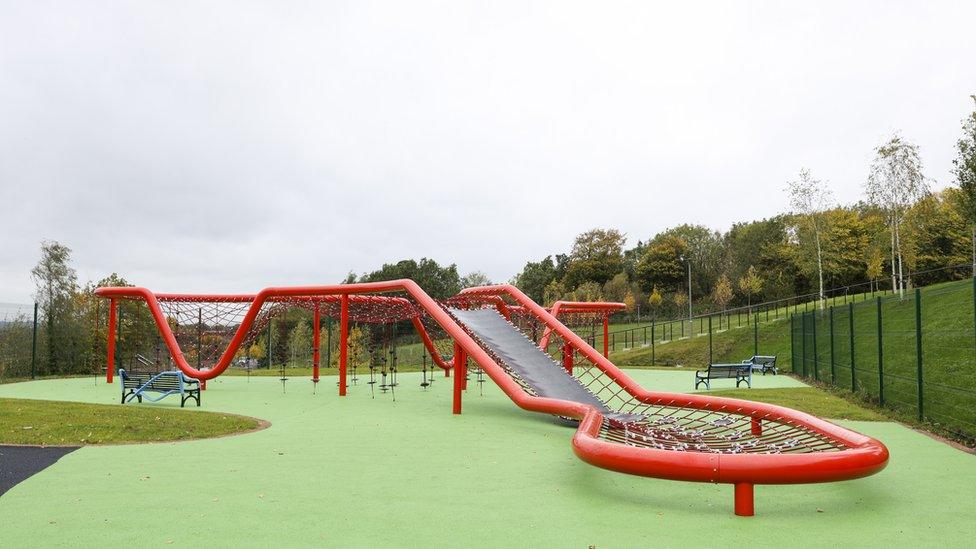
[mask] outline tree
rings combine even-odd
[[[727,276],[723,274],[719,279],[716,284],[712,294],[713,302],[717,305],[720,310],[726,309],[733,296],[733,292],[731,284]]]
[[[312,348],[312,331],[307,322],[303,320],[297,323],[293,329],[289,332],[287,343],[290,358],[292,362],[307,359],[311,352]]]
[[[547,286],[557,278],[556,267],[551,256],[547,256],[542,260],[538,262],[527,262],[523,268],[522,272],[515,276],[513,283],[517,287],[530,298],[537,302],[542,302],[547,301],[546,292]]]
[[[545,287],[543,295],[543,305],[550,306],[556,301],[563,299],[567,293],[564,285],[560,281],[553,279]]]
[[[903,294],[904,288],[903,251],[900,229],[908,208],[928,192],[918,148],[915,144],[895,135],[886,142],[875,149],[876,156],[871,166],[871,170],[864,189],[869,203],[881,209],[884,213],[890,233],[891,247],[891,268],[892,288]]]
[[[461,290],[461,281],[455,263],[442,268],[434,259],[422,258],[419,262],[414,260],[402,260],[396,263],[383,265],[380,269],[360,277],[360,282],[372,282],[408,278],[414,281],[429,294],[436,299],[444,299],[454,295]]]
[[[608,301],[619,302],[623,301],[625,297],[628,293],[632,293],[629,280],[626,273],[618,273],[603,286],[602,296]]]
[[[938,192],[932,193],[919,201],[905,216],[905,226],[911,228],[911,252],[913,271],[921,271],[913,276],[912,284],[928,284],[947,279],[944,273],[936,271],[948,265],[961,265],[969,262],[971,241],[970,225],[959,205],[963,201],[959,196],[963,192],[956,188],[948,188]],[[952,278],[957,277],[963,273],[955,271]]]
[[[614,229],[592,229],[576,237],[569,258],[565,279],[567,286],[574,288],[585,282],[593,282],[602,285],[624,270],[623,247],[627,236]]]
[[[679,310],[679,313],[684,308],[688,301],[688,297],[686,293],[682,291],[679,291],[674,293],[672,297],[672,301]]]
[[[747,271],[746,275],[738,280],[738,285],[740,290],[747,298],[747,305],[751,315],[751,300],[752,296],[760,293],[762,289],[762,280],[759,276],[754,266],[750,266]]]
[[[627,312],[633,314],[636,310],[637,304],[636,299],[632,291],[628,291],[623,299]]]
[[[878,280],[883,274],[883,255],[880,250],[876,248],[872,248],[868,253],[865,260],[865,273],[869,281],[871,281],[871,289],[873,292],[875,281]]]
[[[733,225],[723,239],[723,246],[726,252],[725,258],[726,268],[725,273],[731,278],[739,278],[747,272],[749,266],[754,266],[763,273],[764,281],[763,295],[767,299],[780,299],[807,292],[806,279],[802,274],[798,243],[795,232],[790,229],[795,226],[793,216],[781,215],[769,219]],[[710,289],[701,295],[711,293]]]
[[[953,160],[953,171],[962,192],[960,196],[962,209],[970,226],[971,240],[971,249],[972,273],[976,277],[976,109],[964,119],[962,126],[963,136],[957,142],[957,158]],[[972,95],[972,99],[976,104],[976,95]]]
[[[593,281],[589,281],[582,284],[567,295],[564,296],[565,299],[573,301],[579,301],[586,302],[603,300],[602,289],[600,285]]]
[[[31,277],[36,287],[34,298],[40,305],[46,322],[47,350],[47,360],[49,372],[53,373],[71,365],[66,359],[65,347],[58,344],[67,342],[67,333],[66,326],[72,315],[72,297],[77,289],[77,279],[75,271],[70,265],[70,248],[55,241],[46,240],[41,242],[41,259],[31,271]]]
[[[488,276],[482,272],[478,271],[473,271],[462,278],[460,283],[461,289],[466,288],[491,285],[492,283]]]
[[[704,295],[708,294],[723,269],[723,257],[725,253],[721,234],[701,225],[682,224],[658,234],[647,245],[652,246],[670,237],[680,238],[684,243],[684,249],[678,253],[684,256],[686,261],[690,262],[692,279],[691,284],[696,295]],[[683,273],[681,285],[686,286],[687,264],[682,263],[681,268]]]
[[[265,358],[266,352],[263,338],[260,342],[256,341],[248,348],[248,357],[256,360],[261,361]]]
[[[659,285],[667,289],[681,288],[684,284],[686,270],[681,258],[687,251],[687,244],[681,237],[669,235],[656,240],[647,246],[644,254],[636,266],[636,272],[639,284],[647,290]]]
[[[655,285],[649,295],[648,300],[648,304],[650,307],[652,315],[656,315],[663,302],[663,297]]]
[[[819,283],[819,297],[820,307],[822,310],[825,304],[823,266],[823,257],[821,241],[821,234],[824,229],[824,211],[830,207],[832,200],[832,195],[829,189],[825,187],[823,182],[812,177],[809,170],[805,168],[800,170],[799,179],[788,182],[788,190],[791,206],[796,213],[800,214],[800,223],[813,238],[813,249],[815,253],[817,274]]]

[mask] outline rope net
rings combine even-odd
[[[572,348],[573,376],[580,386],[604,403],[613,413],[605,415],[599,435],[604,440],[625,445],[666,450],[728,454],[750,453],[765,454],[826,452],[843,450],[847,448],[843,443],[781,415],[769,413],[758,416],[737,405],[723,405],[708,409],[680,406],[676,397],[651,403],[639,401],[595,363]],[[538,341],[537,334],[541,333],[542,321],[527,311],[512,314],[509,323],[532,341]],[[538,396],[536,391],[510,366],[472,333],[482,347],[526,392]],[[563,338],[553,331],[547,350],[555,365],[563,369]],[[574,314],[569,319],[558,318],[565,324],[576,327],[592,325],[594,313]],[[467,308],[489,308],[495,306],[483,300],[453,300],[451,306]]]

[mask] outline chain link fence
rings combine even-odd
[[[794,315],[791,320],[791,348],[793,371],[800,376],[851,391],[864,399],[894,411],[897,416],[924,423],[971,443],[976,442],[976,291],[976,277],[969,283],[941,284],[846,305],[838,305]]]

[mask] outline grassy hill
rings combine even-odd
[[[851,390],[866,399],[891,409],[907,420],[922,420],[938,430],[944,430],[968,440],[976,439],[976,330],[972,280],[926,286],[920,290],[922,413],[919,413],[919,366],[916,342],[916,305],[914,292],[906,292],[905,296],[889,295],[880,298],[880,347],[878,300],[864,300],[802,315],[802,332],[799,318],[794,326],[789,320],[759,321],[756,334],[752,326],[734,327],[712,334],[712,362],[737,362],[755,353],[777,355],[781,369]],[[675,367],[704,368],[709,362],[708,336],[655,342],[654,347],[641,345],[611,353],[611,360],[624,367]],[[799,358],[797,364],[792,364],[791,341],[795,337]],[[753,342],[758,334],[758,346]]]

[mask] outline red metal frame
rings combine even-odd
[[[588,302],[556,301],[549,310],[550,314],[554,317],[558,318],[561,313],[567,314],[584,312],[589,313],[602,313],[604,357],[608,357],[608,346],[609,316],[615,312],[626,309],[626,304],[617,302]],[[553,330],[547,326],[539,343],[540,348],[545,349],[548,347],[549,341]]]
[[[750,516],[753,511],[753,485],[824,482],[853,479],[876,473],[887,465],[888,449],[879,441],[799,411],[768,404],[711,396],[647,391],[564,325],[552,314],[509,284],[465,289],[461,296],[507,296],[543,322],[576,352],[587,358],[635,399],[643,403],[719,411],[731,410],[757,418],[777,416],[841,442],[848,448],[839,451],[796,454],[718,454],[699,452],[679,452],[613,443],[599,437],[604,418],[599,410],[587,404],[535,396],[528,393],[495,362],[459,324],[412,280],[402,280],[342,285],[268,288],[256,294],[233,339],[214,369],[200,372],[186,362],[154,294],[143,287],[98,288],[95,294],[109,298],[140,298],[145,300],[176,365],[188,376],[211,380],[225,370],[255,319],[262,304],[270,299],[304,296],[341,296],[343,335],[347,332],[349,295],[400,291],[405,292],[455,340],[455,376],[453,411],[460,414],[464,373],[462,369],[467,357],[473,359],[516,405],[527,410],[578,419],[580,423],[572,440],[573,450],[582,461],[607,469],[637,475],[677,480],[735,484],[735,513]],[[340,396],[345,394],[345,344],[340,349]]]

